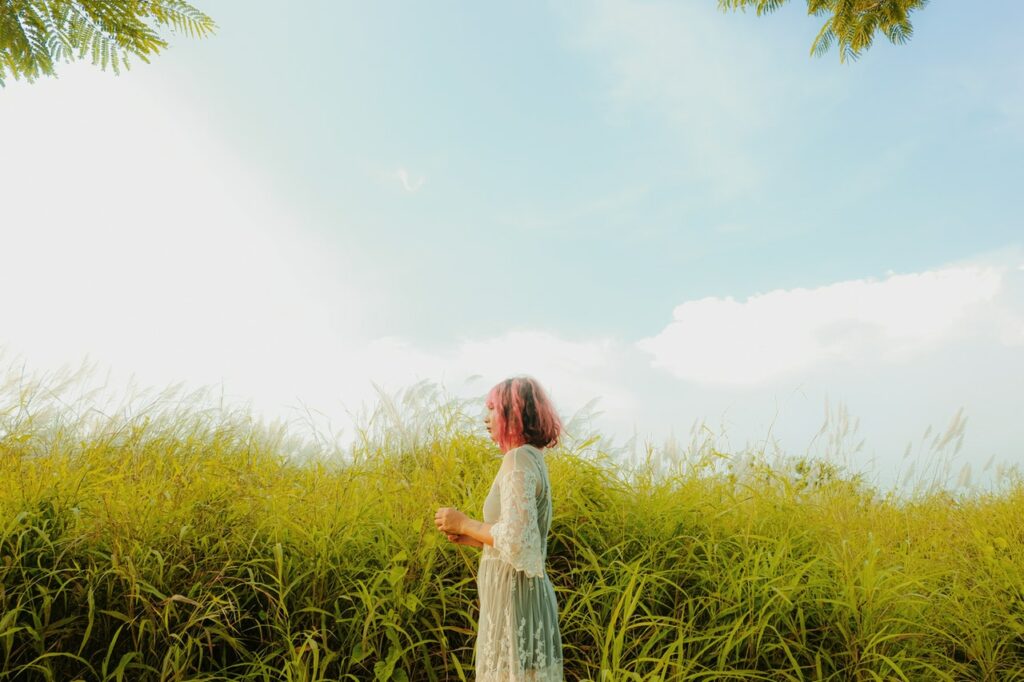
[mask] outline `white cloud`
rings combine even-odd
[[[352,366],[358,369],[350,375],[358,385],[368,386],[373,382],[395,390],[423,379],[441,380],[452,383],[447,388],[463,395],[479,394],[506,377],[524,374],[533,376],[549,389],[561,409],[570,413],[595,397],[600,395],[604,407],[611,409],[629,409],[633,400],[628,390],[609,379],[621,360],[622,348],[610,339],[571,341],[547,332],[520,330],[486,338],[466,339],[435,350],[426,350],[407,340],[389,337],[375,340],[356,352]]]
[[[1020,343],[1024,311],[1004,305],[998,296],[1007,290],[1012,270],[1002,265],[962,265],[913,274],[892,275],[883,280],[852,280],[812,289],[779,290],[751,297],[741,302],[728,298],[710,298],[686,302],[675,309],[672,322],[656,336],[638,341],[638,347],[652,356],[652,364],[684,380],[709,384],[752,385],[826,364],[906,360],[964,335],[979,334],[1000,338],[1003,344]]]
[[[263,416],[297,419],[305,406],[329,416],[336,427],[350,425],[347,413],[375,399],[374,383],[393,391],[423,379],[452,382],[452,389],[471,396],[510,374],[530,373],[550,387],[561,408],[570,413],[599,394],[618,407],[626,403],[625,392],[601,378],[601,369],[614,364],[614,351],[609,341],[570,341],[545,332],[517,331],[426,348],[415,340],[367,336],[372,299],[353,266],[354,255],[314,240],[301,212],[271,182],[207,129],[201,113],[184,100],[171,96],[145,72],[119,77],[73,66],[57,81],[42,81],[28,88],[14,83],[0,112],[0,127],[27,132],[9,139],[0,173],[4,196],[0,224],[5,262],[0,274],[6,309],[0,320],[0,355],[23,359],[30,371],[50,371],[91,358],[116,392],[133,375],[137,387],[158,389],[183,381],[188,387],[223,386],[226,403],[248,403]],[[395,176],[409,192],[425,182],[402,168]]]
[[[409,171],[405,167],[401,167],[391,175],[398,180],[402,186],[404,190],[410,193],[415,193],[422,187],[425,182],[425,177],[421,175],[417,177],[413,178]]]
[[[330,358],[357,334],[366,294],[356,290],[350,259],[310,238],[300,210],[282,201],[270,178],[261,174],[208,131],[201,110],[153,85],[153,75],[143,70],[118,77],[71,64],[58,79],[11,86],[0,110],[0,128],[23,131],[7,140],[0,177],[4,195],[0,225],[5,263],[0,272],[0,291],[5,292],[5,313],[0,320],[0,342],[41,368],[78,363],[85,354],[101,364],[136,373],[141,383],[160,386],[183,380],[197,385],[226,381],[242,394],[293,396],[302,376],[319,370],[307,358]]]
[[[610,339],[597,339],[581,341],[568,341],[552,334],[534,331],[514,331],[491,339],[464,341],[460,345],[454,362],[466,371],[475,371],[492,383],[508,376],[523,374],[533,375],[551,390],[555,399],[562,398],[565,403],[564,409],[575,409],[599,395],[604,409],[631,409],[633,401],[629,390],[610,379],[621,361],[622,348]]]

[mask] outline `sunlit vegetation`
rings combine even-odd
[[[132,414],[91,412],[88,393],[71,400],[65,387],[14,378],[3,388],[0,410],[0,680],[471,680],[477,550],[448,544],[430,523],[437,506],[457,506],[477,516],[498,464],[496,447],[483,438],[471,408],[428,386],[411,389],[366,414],[354,446],[341,451],[327,439],[298,442],[285,430],[172,393]],[[959,491],[938,485],[901,495],[875,489],[828,460],[770,458],[754,453],[722,453],[707,441],[676,452],[650,447],[628,462],[602,452],[602,440],[572,438],[548,456],[555,510],[548,565],[559,599],[567,680],[1024,680],[1024,486],[1012,471],[987,490]]]

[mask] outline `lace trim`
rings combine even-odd
[[[475,681],[480,682],[564,682],[563,668],[560,664],[542,669],[533,669],[519,672],[507,671],[485,671],[475,675]]]
[[[556,633],[546,631],[543,624],[537,624],[532,642],[528,642],[525,633],[526,619],[521,617],[514,645],[512,637],[504,638],[499,642],[497,637],[486,636],[478,640],[475,678],[479,682],[563,682],[563,660],[555,655],[549,657],[546,652],[553,648],[553,638],[558,638]],[[487,627],[487,635],[498,635],[494,629]],[[510,611],[506,608],[503,613],[507,617]],[[560,647],[554,647],[560,655]]]

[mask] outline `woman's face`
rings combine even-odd
[[[488,433],[493,440],[495,440],[495,435],[492,430],[492,428],[494,421],[494,406],[489,401],[485,407],[484,423]]]

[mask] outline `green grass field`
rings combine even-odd
[[[129,416],[98,415],[42,386],[17,385],[0,402],[0,674],[1,680],[471,680],[477,550],[450,545],[432,527],[434,509],[456,505],[477,517],[498,464],[496,447],[483,439],[459,402],[425,400],[413,420],[387,400],[366,421],[355,448],[344,457],[325,446],[294,458],[288,432],[254,423],[247,415],[199,408],[186,401]],[[1024,680],[1024,484],[1010,473],[988,491],[951,492],[936,484],[902,496],[875,490],[834,464],[811,460],[781,460],[699,446],[678,457],[654,449],[630,465],[617,463],[592,440],[552,451],[548,457],[555,511],[548,566],[559,600],[567,680]]]

